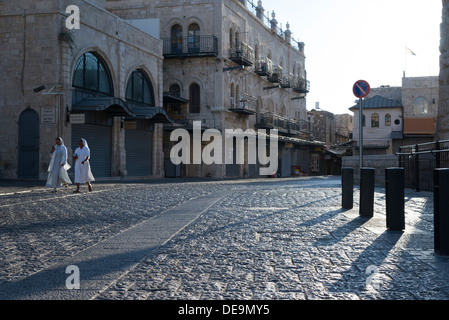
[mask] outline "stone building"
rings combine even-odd
[[[68,149],[70,164],[72,151],[76,149],[79,138],[86,138],[91,149],[91,166],[95,177],[124,176],[163,176],[163,159],[162,152],[163,122],[170,121],[163,108],[163,68],[162,41],[158,38],[105,10],[105,0],[51,0],[41,1],[10,0],[0,3],[0,110],[0,178],[21,178],[46,179],[50,156],[49,151],[58,136],[63,138]]]
[[[438,83],[438,77],[402,77],[402,87],[395,87],[383,86],[379,88],[372,88],[369,95],[365,98],[363,114],[363,125],[364,155],[394,154],[399,151],[400,146],[411,145],[428,142],[435,140],[437,131],[439,92]],[[354,154],[359,154],[359,108],[358,104],[350,108],[354,113],[354,132],[353,136],[356,143]]]
[[[440,63],[439,86],[439,99],[438,122],[438,136],[439,140],[449,140],[449,0],[442,0],[442,20],[440,32],[441,32],[440,36],[441,40],[440,43]]]
[[[280,29],[273,12],[270,17],[264,11],[261,0],[256,4],[250,0],[210,0],[196,1],[152,0],[113,0],[105,2],[107,9],[123,19],[160,19],[160,29],[164,56],[163,105],[173,122],[164,126],[164,159],[166,176],[219,177],[252,177],[258,175],[258,166],[248,162],[248,148],[245,152],[245,163],[236,165],[236,147],[232,151],[233,163],[212,164],[198,163],[174,165],[170,159],[170,151],[177,142],[169,138],[174,129],[181,128],[191,131],[195,121],[200,121],[201,130],[215,129],[223,135],[226,129],[241,130],[279,129],[278,175],[290,177],[300,165],[306,172],[310,167],[311,148],[321,144],[310,141],[309,126],[306,119],[306,104],[305,97],[309,90],[305,65],[304,44],[293,39],[288,24],[285,30]],[[201,150],[205,147],[204,141]]]

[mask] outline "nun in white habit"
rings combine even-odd
[[[67,150],[61,137],[57,137],[56,140],[56,145],[53,146],[51,152],[52,155],[48,171],[49,172],[46,184],[46,188],[47,187],[53,188],[52,192],[56,192],[56,189],[64,184],[66,188],[67,185],[72,183],[67,173],[67,170],[70,169],[70,165],[67,162]]]
[[[87,183],[89,191],[93,191],[90,182],[95,180],[92,174],[89,162],[90,156],[90,150],[87,143],[85,139],[81,138],[78,143],[79,147],[75,151],[74,156],[73,154],[73,159],[76,160],[74,167],[75,171],[75,182],[77,189],[73,192],[77,193],[80,192],[80,183]]]

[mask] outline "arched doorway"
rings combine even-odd
[[[18,178],[35,179],[39,179],[39,132],[40,134],[39,125],[39,116],[37,112],[31,109],[27,109],[20,114],[18,126],[19,127],[18,138],[18,173],[17,171]]]

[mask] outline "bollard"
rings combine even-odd
[[[347,209],[352,209],[353,207],[353,196],[354,174],[354,169],[352,168],[342,168],[342,208]]]
[[[359,212],[360,216],[367,217],[373,217],[374,197],[375,173],[375,168],[362,168],[360,178],[360,203]]]
[[[404,196],[404,189],[405,185],[404,178],[404,168],[386,168],[385,171],[386,204],[386,221],[387,229],[393,231],[401,231],[405,229],[405,219]]]
[[[441,255],[449,255],[449,181],[449,169],[445,168],[434,169],[434,250]]]

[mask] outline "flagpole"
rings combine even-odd
[[[404,68],[404,72],[403,76],[405,79],[406,74],[407,62],[407,49],[408,48],[404,47],[404,62],[405,60]]]

